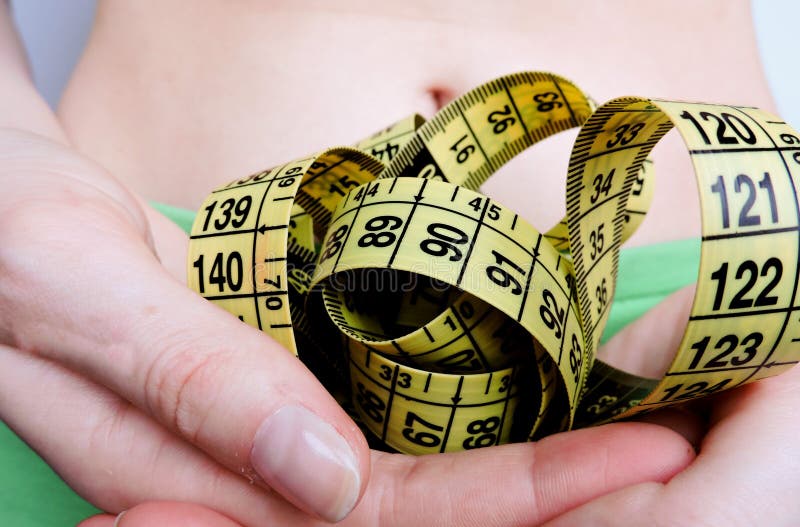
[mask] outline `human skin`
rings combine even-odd
[[[400,13],[355,3],[330,10],[319,4],[206,1],[128,2],[102,1],[90,42],[55,119],[30,92],[29,82],[8,82],[11,95],[36,107],[25,115],[10,105],[0,151],[23,153],[4,157],[3,173],[18,191],[2,200],[6,246],[0,264],[13,271],[0,285],[26,284],[3,290],[2,367],[3,402],[36,388],[41,396],[21,409],[0,405],[0,414],[82,494],[112,514],[148,501],[175,500],[201,503],[241,524],[312,524],[340,513],[302,498],[256,474],[248,458],[262,421],[287,403],[308,407],[334,428],[355,452],[363,497],[347,521],[354,525],[442,524],[521,525],[541,523],[608,493],[665,484],[687,467],[711,478],[723,476],[724,449],[711,450],[714,463],[694,464],[685,439],[666,428],[636,422],[562,434],[534,445],[511,445],[494,451],[419,458],[369,453],[355,428],[306,371],[268,339],[188,293],[183,286],[186,236],[145,204],[150,198],[196,209],[203,196],[218,184],[330,145],[349,143],[415,110],[430,115],[443,101],[499,74],[526,69],[552,70],[573,79],[600,101],[628,93],[772,106],[758,61],[746,2],[721,2],[659,8],[659,4],[619,3],[615,12],[560,2],[543,13],[524,1],[475,14],[468,3],[404,4]],[[559,218],[568,139],[561,147],[534,149],[484,189],[540,226]],[[658,189],[651,216],[638,235],[638,244],[697,235],[697,213],[674,216],[675,207],[695,195],[688,165],[678,141],[665,142],[658,164],[660,173],[674,175],[675,184]],[[204,515],[209,525],[227,521],[203,509],[156,502],[123,516],[122,524]],[[746,423],[770,418],[766,431],[791,432],[779,411],[761,414],[759,404],[750,404],[735,418]],[[774,392],[739,389],[730,396],[767,404]],[[47,434],[55,424],[70,430],[68,445]],[[58,263],[59,272],[34,266],[46,258]],[[674,301],[661,309],[681,314],[686,302]],[[89,291],[102,291],[89,302],[73,302]],[[737,438],[772,438],[751,429]],[[79,258],[78,247],[93,247],[91,259]],[[371,75],[347,75],[365,63]],[[530,165],[543,175],[536,180],[526,174]],[[637,44],[653,42],[647,55]],[[113,516],[91,520],[111,524]],[[541,184],[548,192],[529,192]]]
[[[201,8],[189,0],[158,2],[100,2],[96,26],[59,108],[59,116],[72,142],[142,197],[196,210],[210,189],[228,181],[333,145],[349,144],[415,111],[430,117],[443,102],[501,74],[529,70],[553,71],[574,81],[599,102],[624,95],[755,105],[771,111],[774,107],[758,58],[748,1],[701,2],[618,1],[611,3],[502,1],[487,10],[480,4],[448,1],[385,3],[350,0],[333,5],[322,1],[204,1]],[[484,190],[543,229],[563,215],[564,175],[572,140],[566,136],[533,148],[489,181]],[[634,244],[697,236],[699,230],[696,210],[676,217],[696,195],[688,158],[678,139],[659,146],[657,171],[671,182],[657,189],[657,199]]]

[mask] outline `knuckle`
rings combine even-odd
[[[91,450],[102,452],[108,449],[108,445],[118,444],[131,414],[131,406],[128,402],[118,398],[108,397],[105,402],[106,408],[106,412],[101,419],[97,420],[93,425],[88,443]]]
[[[157,356],[146,371],[144,382],[145,405],[149,413],[154,416],[167,427],[193,442],[197,441],[212,411],[214,401],[219,393],[221,384],[218,380],[221,371],[229,360],[230,352],[226,350],[216,351],[196,351],[200,348],[192,346],[193,339],[179,339],[183,343],[178,346],[169,346]]]
[[[423,461],[418,458],[412,458],[411,462],[386,483],[380,493],[379,506],[376,511],[377,520],[374,524],[386,527],[400,525],[459,525],[458,509],[463,506],[463,497],[452,496],[449,487],[438,487],[435,493],[431,495],[430,480],[432,475]],[[446,473],[450,471],[448,466],[440,465],[438,469]],[[379,473],[380,469],[376,467],[372,472]],[[435,499],[435,503],[428,502],[428,498]],[[415,507],[409,507],[409,503],[414,503]]]

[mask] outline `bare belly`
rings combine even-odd
[[[498,75],[525,70],[549,70],[570,78],[599,101],[628,94],[773,107],[756,53],[748,2],[632,2],[618,2],[619,12],[574,2],[497,1],[490,3],[408,1],[402,4],[352,1],[331,7],[325,2],[192,1],[188,0],[141,1],[109,0],[100,3],[96,26],[83,58],[62,101],[60,116],[75,145],[144,197],[195,209],[209,190],[222,183],[329,146],[349,144],[414,111],[430,116],[447,100]],[[564,214],[564,182],[570,144],[569,136],[539,144],[490,180],[483,189],[543,229]],[[691,168],[677,138],[671,138],[656,154],[659,183],[652,215],[637,237],[640,244],[697,235],[699,220]]]

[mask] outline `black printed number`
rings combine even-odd
[[[615,170],[616,169],[611,169],[607,175],[599,174],[594,178],[593,183],[594,192],[590,197],[590,203],[595,204],[600,199],[601,195],[604,197],[608,197],[611,187]]]
[[[595,296],[598,304],[597,309],[598,315],[602,313],[608,301],[607,284],[605,276],[595,290]]]
[[[576,383],[579,381],[582,362],[582,351],[580,343],[576,334],[572,334],[569,360],[571,372],[572,372]]]
[[[343,242],[342,241],[348,231],[348,225],[342,225],[336,229],[329,239],[326,241],[325,246],[320,259],[320,262],[324,261],[336,255],[340,250]]]
[[[456,141],[449,149],[455,153],[456,153],[456,160],[459,164],[463,164],[468,160],[470,156],[476,149],[475,145],[466,143],[462,147],[462,142],[467,139],[467,135],[465,134]]]
[[[601,223],[596,229],[590,231],[589,240],[591,247],[590,259],[594,260],[601,254],[604,248],[604,223]]]
[[[378,423],[383,422],[384,417],[383,412],[386,407],[386,403],[373,392],[369,390],[360,382],[357,385],[358,393],[356,397],[356,401],[363,411],[368,416],[374,421]]]
[[[507,391],[510,389],[511,383],[511,377],[507,375],[501,378],[500,383],[500,387],[498,388],[498,392],[502,393]]]
[[[405,372],[399,372],[397,376],[396,385],[402,388],[408,388],[411,386],[411,382],[412,378],[410,374]],[[394,369],[387,365],[381,365],[381,372],[379,375],[380,378],[387,381],[391,381],[394,373]]]
[[[710,343],[711,337],[707,336],[690,346],[696,352],[689,367],[690,370],[700,367],[704,369],[709,368],[724,368],[729,366],[740,366],[748,363],[756,357],[759,347],[763,342],[763,334],[759,332],[752,332],[739,341],[739,336],[731,334],[721,337],[713,347],[720,352],[700,366],[703,357]],[[729,358],[737,348],[741,348],[741,353]]]
[[[468,243],[468,237],[466,233],[459,229],[453,226],[441,223],[433,223],[427,226],[427,233],[433,237],[420,242],[420,247],[425,253],[439,257],[449,255],[449,261],[457,261],[461,260],[463,255],[458,246]]]
[[[382,149],[377,147],[381,145],[377,145],[371,149],[371,154],[381,160],[386,162],[391,161],[398,152],[399,152],[400,148],[400,144],[393,144],[387,140]]]
[[[222,216],[216,218],[213,223],[213,227],[217,230],[221,230],[225,228],[230,224],[233,228],[238,228],[242,227],[246,220],[252,204],[252,196],[244,196],[237,201],[233,198],[225,199],[219,206],[219,212]],[[202,231],[206,231],[209,227],[212,216],[219,202],[215,201],[205,208],[206,215]]]
[[[500,209],[499,205],[487,202],[488,207],[486,211],[486,216],[490,219],[495,220],[499,219],[500,215]],[[483,206],[483,198],[477,197],[471,200],[467,203],[472,207],[475,212],[480,212]]]
[[[471,436],[464,440],[462,445],[464,449],[472,449],[484,447],[492,445],[497,442],[497,430],[500,424],[500,417],[493,416],[486,419],[480,419],[470,422],[466,431]]]
[[[762,225],[761,215],[750,213],[756,201],[758,192],[752,178],[744,174],[738,174],[734,181],[734,193],[746,193],[746,198],[738,217],[738,227]],[[721,206],[722,228],[730,228],[730,209],[727,191],[724,178],[720,175],[711,187],[712,192],[719,195]],[[773,186],[769,173],[765,172],[763,178],[758,182],[758,186],[766,196],[769,201],[772,223],[778,223],[777,205]]]
[[[359,238],[358,245],[361,247],[367,247],[371,246],[380,247],[386,247],[394,243],[396,239],[396,235],[393,231],[401,227],[404,221],[401,218],[394,216],[377,216],[366,222],[364,229],[370,231]]]
[[[644,184],[645,182],[643,172],[644,171],[640,170],[634,182],[634,186],[632,187],[631,194],[633,196],[640,196],[644,188]],[[613,173],[613,168],[612,171]]]
[[[687,385],[680,383],[665,389],[665,395],[662,397],[661,402],[672,400],[688,399],[712,394],[721,390],[727,386],[733,380],[729,378],[723,380],[711,387],[707,381],[700,381]]]
[[[491,112],[488,117],[488,122],[493,125],[493,133],[498,134],[503,133],[508,127],[516,123],[516,119],[511,116],[512,110],[509,105],[504,105],[503,109]]]
[[[220,293],[224,292],[226,286],[232,291],[240,291],[243,279],[243,265],[242,258],[239,252],[233,251],[225,259],[222,252],[217,253],[212,264],[208,279],[208,283],[217,285]],[[201,254],[193,263],[193,267],[198,270],[199,293],[205,293],[205,282],[204,255]]]
[[[607,148],[612,148],[618,146],[625,146],[633,141],[641,130],[645,127],[645,123],[635,123],[633,124],[623,124],[617,127],[614,131],[615,137],[608,141],[606,145]]]
[[[543,289],[542,297],[543,303],[540,307],[539,312],[542,320],[548,328],[552,330],[556,339],[561,339],[563,327],[566,315],[565,309],[558,306],[554,294],[548,289]]]
[[[721,145],[730,144],[739,144],[740,141],[753,146],[757,141],[755,134],[744,121],[735,115],[729,113],[723,112],[718,115],[708,112],[703,111],[698,114],[703,121],[714,121],[716,124],[716,137],[717,143]],[[680,117],[689,121],[694,125],[703,141],[708,145],[712,144],[710,138],[697,118],[687,111],[680,113]],[[728,131],[732,131],[732,136]]]
[[[402,434],[404,438],[411,442],[421,446],[431,448],[441,445],[441,438],[436,432],[440,433],[444,431],[444,427],[437,425],[426,420],[412,412],[408,412],[405,421],[406,428],[403,429]],[[423,431],[417,431],[414,427],[415,422],[418,423],[428,430]]]
[[[739,265],[735,274],[735,280],[745,279],[745,283],[732,298],[728,306],[729,309],[744,309],[754,307],[762,307],[776,305],[779,297],[769,295],[780,282],[783,270],[782,261],[774,257],[767,259],[761,268],[753,260],[746,260]],[[717,286],[712,309],[716,311],[721,308],[728,279],[729,262],[724,262],[718,269],[711,274],[711,279],[717,281]],[[772,277],[755,299],[747,297],[755,285],[758,277]]]
[[[791,145],[800,145],[800,137],[788,133],[780,134],[780,139],[785,143]],[[800,151],[795,151],[792,155],[794,162],[800,164]]]
[[[542,112],[548,112],[554,109],[563,107],[563,103],[559,99],[559,95],[554,92],[544,92],[533,96],[533,100],[537,103],[537,111]]]
[[[330,191],[340,195],[341,196],[345,196],[348,191],[347,189],[353,187],[357,187],[359,183],[350,179],[349,175],[343,175],[337,179],[338,185],[334,183],[330,183]]]
[[[377,193],[379,186],[376,182],[376,184],[369,184],[361,185],[356,192],[354,199],[357,201],[363,201],[367,196],[374,197]]]
[[[474,349],[469,348],[449,355],[444,358],[439,360],[435,363],[438,368],[449,373],[458,373],[463,372],[468,373],[481,371],[485,369]]]
[[[487,266],[486,271],[488,278],[498,285],[504,288],[510,288],[511,294],[518,295],[522,294],[522,288],[519,280],[510,274],[510,273],[505,267],[509,267],[521,275],[525,274],[522,268],[496,250],[492,250],[497,265]]]

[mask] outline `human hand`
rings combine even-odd
[[[655,525],[664,526],[750,526],[754,525],[785,526],[796,525],[800,510],[796,497],[800,464],[795,445],[800,426],[793,417],[800,400],[800,369],[795,368],[785,374],[723,393],[715,397],[711,406],[710,427],[702,440],[698,457],[674,478],[637,484],[598,498],[546,523],[547,527]],[[183,504],[154,503],[133,509],[119,525],[126,527],[150,525],[182,525],[178,519],[194,522],[197,527],[234,527],[234,523],[205,508]],[[625,423],[617,439],[632,445],[641,445],[642,423]],[[112,527],[114,517],[108,517],[84,523],[80,527]],[[686,429],[696,429],[696,423],[674,421],[678,413],[672,412],[668,418],[674,425]],[[577,431],[559,435],[565,437],[577,435],[588,431]],[[539,524],[533,517],[528,525]]]
[[[676,430],[696,444],[701,454],[673,478],[633,485],[598,498],[550,521],[547,527],[651,525],[795,525],[800,509],[793,496],[797,488],[798,460],[792,442],[800,427],[793,418],[794,406],[800,402],[800,370],[795,368],[787,373],[730,391],[686,408],[670,409],[643,416],[643,420],[660,423]],[[688,287],[674,295],[623,331],[602,350],[604,358],[643,374],[656,375],[667,366],[671,351],[680,341],[680,327],[687,319],[694,288]],[[133,509],[121,525],[128,527],[157,523],[165,525],[178,524],[177,519],[194,521],[198,526],[229,527],[231,520],[202,507],[170,503],[149,503]],[[536,447],[540,458],[553,440],[575,440],[577,445],[585,444],[580,434],[613,429],[619,434],[615,440],[639,447],[649,443],[646,436],[651,430],[645,423],[632,422],[565,433],[541,441]],[[663,343],[660,349],[650,349],[646,361],[640,361],[641,352],[632,357],[625,351],[638,350],[642,341]],[[113,524],[113,516],[87,522],[83,527],[101,527]],[[527,517],[528,525],[537,525],[549,515],[533,514]],[[402,523],[419,522],[420,517],[402,517]],[[350,520],[362,519],[358,507]],[[695,414],[692,407],[699,409],[709,418]],[[649,460],[658,459],[653,448]],[[564,503],[561,509],[567,511],[571,508]],[[454,476],[449,484],[460,481]],[[378,524],[366,521],[362,525]]]
[[[301,363],[264,335],[195,295],[166,272],[152,252],[147,223],[134,199],[104,171],[67,148],[34,135],[4,130],[0,135],[0,168],[7,191],[0,201],[0,415],[80,493],[102,509],[115,513],[149,500],[175,500],[203,504],[244,525],[317,523],[319,517],[331,520],[344,516],[359,498],[369,479],[370,485],[350,521],[356,525],[443,523],[509,525],[542,521],[597,496],[641,481],[665,481],[693,457],[685,441],[670,431],[649,425],[633,440],[623,424],[555,437],[537,444],[514,445],[466,453],[419,458],[373,453],[370,460],[362,434]]]
[[[0,343],[7,345],[2,351],[3,417],[80,491],[101,507],[114,510],[149,496],[186,497],[232,487],[222,495],[231,503],[270,487],[309,513],[336,520],[352,509],[370,472],[366,442],[354,424],[297,359],[263,335],[196,296],[167,273],[153,253],[146,220],[135,199],[100,168],[65,147],[35,135],[9,131],[0,134],[0,167],[7,192],[0,198],[0,275]],[[259,483],[249,490],[247,480]]]
[[[537,525],[592,498],[639,480],[664,482],[694,458],[685,442],[664,428],[643,423],[621,423],[549,436],[537,443],[513,444],[464,452],[416,457],[372,452],[373,473],[363,498],[353,512],[340,524],[349,526],[452,525],[508,526]],[[239,525],[230,518],[241,518],[247,511],[223,514],[201,505],[170,502],[150,502],[135,506],[123,516],[118,525],[124,527],[190,525],[200,527],[233,527]],[[321,525],[317,521],[286,507],[275,507],[270,514],[251,525]],[[112,515],[101,515],[82,522],[79,527],[112,527],[116,518]]]
[[[800,427],[796,414],[800,401],[800,369],[795,367],[784,374],[717,394],[698,403],[708,420],[705,431],[698,425],[706,419],[695,414],[690,406],[681,412],[666,410],[647,416],[647,420],[663,423],[691,438],[698,448],[698,455],[686,468],[666,483],[650,482],[634,485],[594,500],[548,523],[547,527],[571,527],[584,525],[621,527],[647,525],[672,526],[740,526],[767,525],[774,527],[798,525],[800,506],[796,496],[800,486],[800,448],[797,443]],[[694,288],[689,288],[675,294],[609,343],[611,354],[621,366],[626,349],[648,357],[670,357],[679,341],[681,332],[673,331],[688,319]],[[660,348],[641,353],[641,342],[660,343]],[[635,358],[626,365],[642,372],[643,364],[635,365]],[[662,360],[661,370],[667,366]]]

